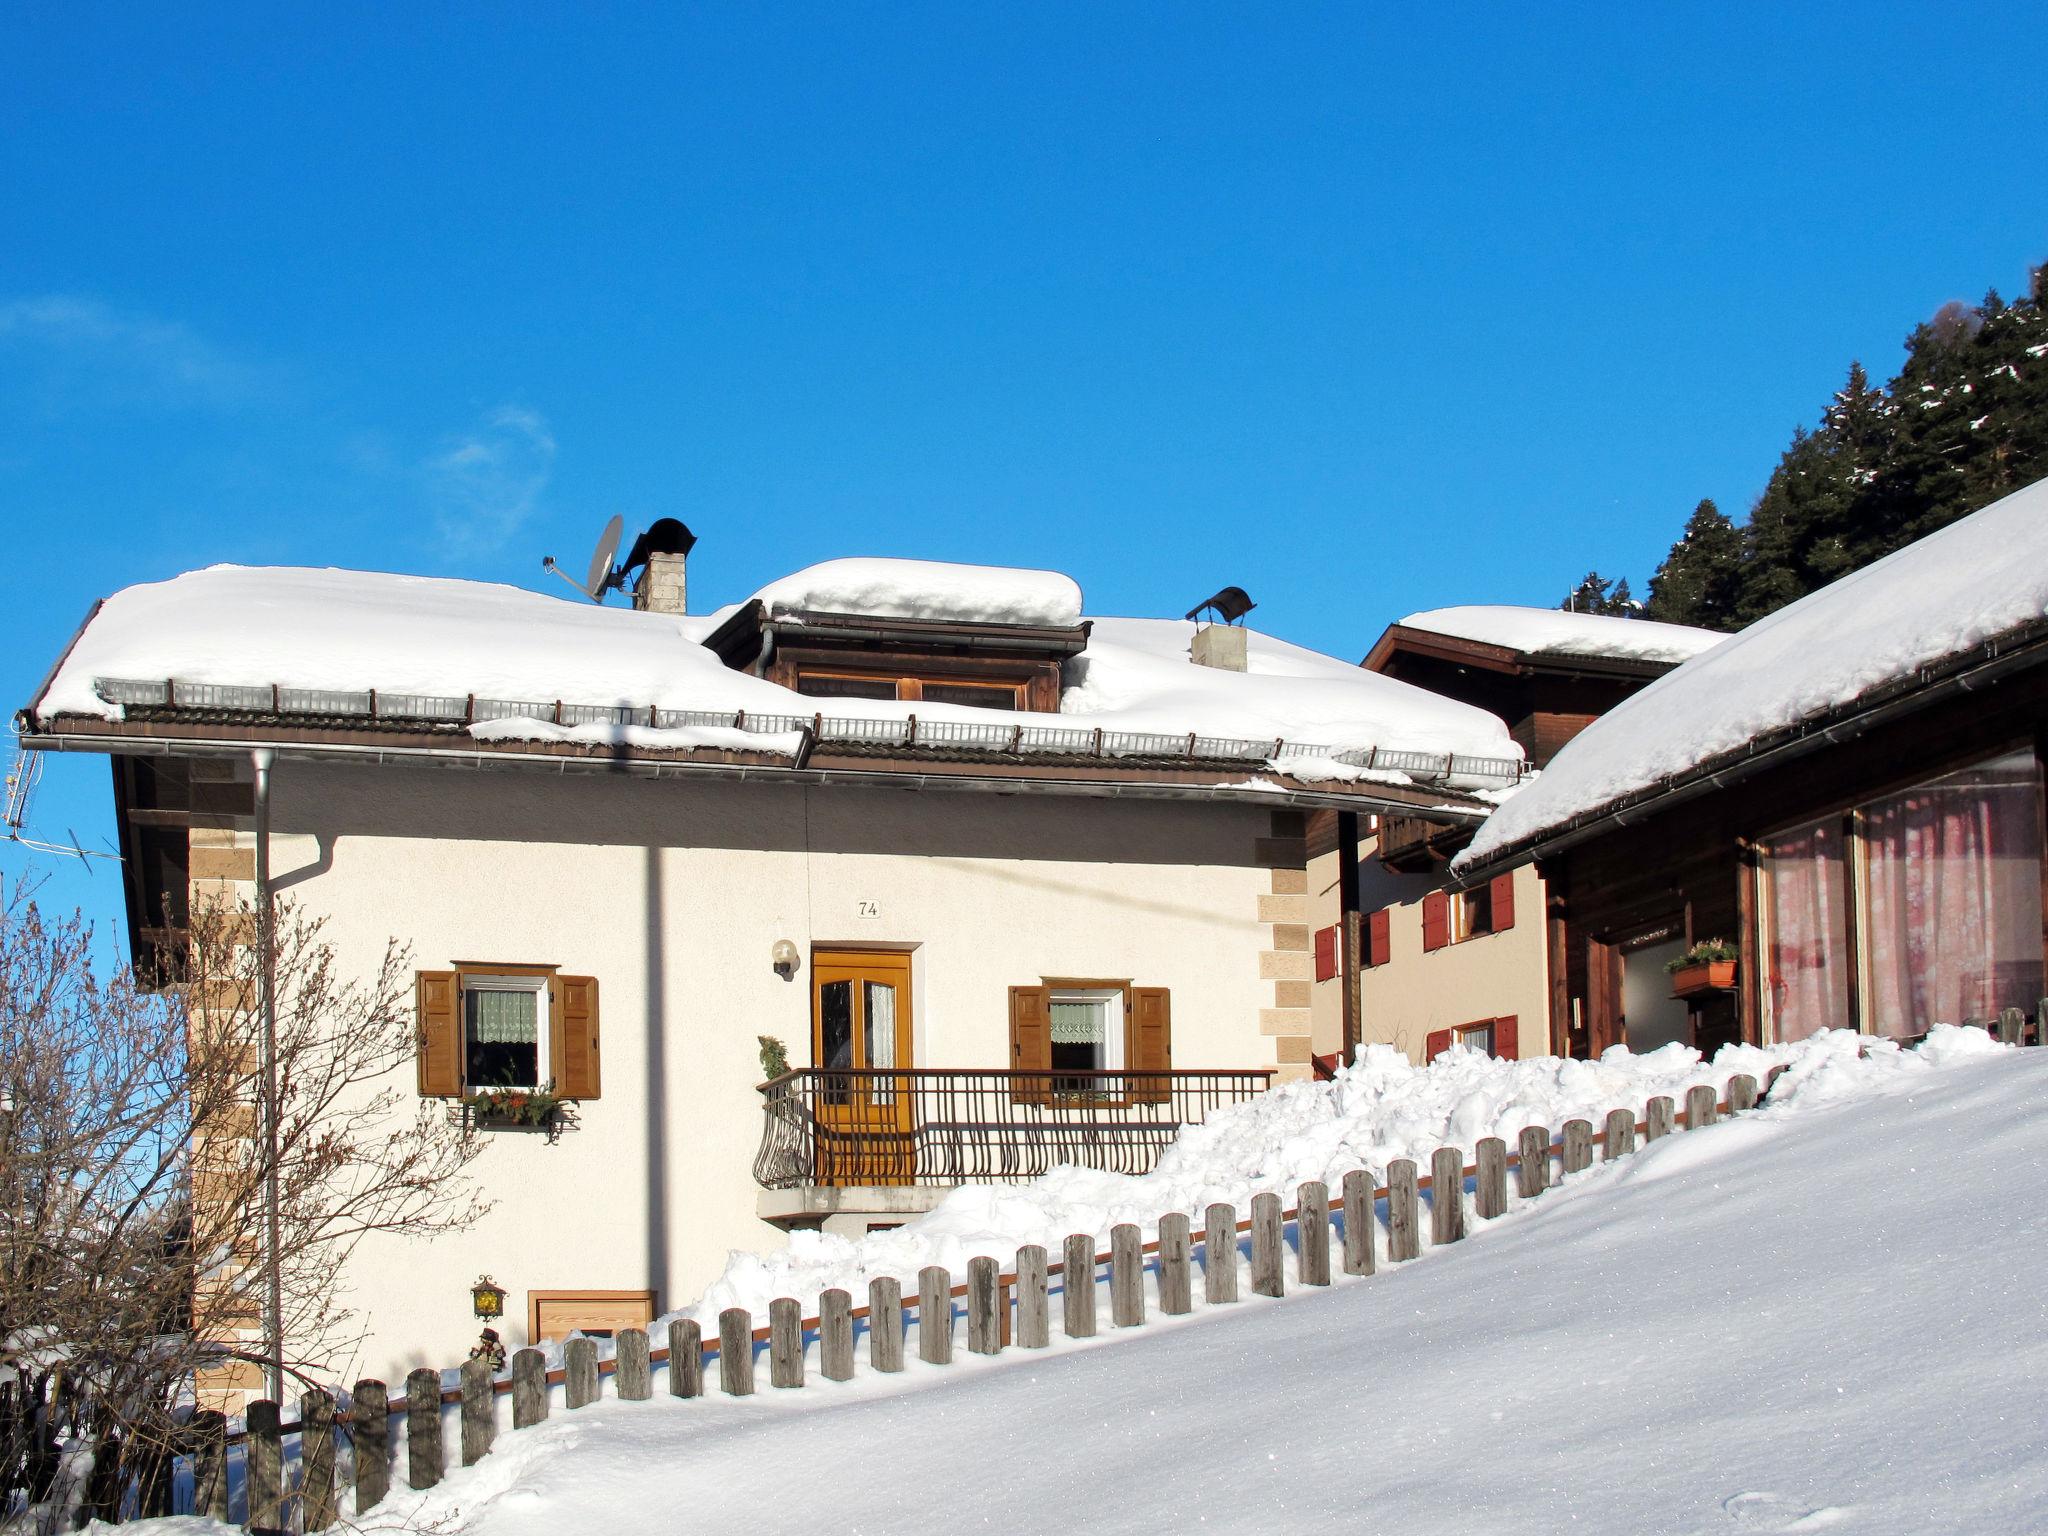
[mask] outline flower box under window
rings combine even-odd
[[[1730,959],[1702,961],[1685,965],[1671,972],[1672,996],[1677,999],[1685,999],[1733,990],[1735,986],[1737,961]]]

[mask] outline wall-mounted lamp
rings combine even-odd
[[[799,951],[792,941],[784,939],[775,942],[771,951],[772,968],[787,981],[794,976],[800,965]]]
[[[472,1287],[473,1310],[476,1317],[487,1320],[494,1319],[504,1314],[505,1289],[485,1274]]]

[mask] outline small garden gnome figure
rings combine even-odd
[[[481,1332],[478,1344],[469,1352],[470,1359],[485,1360],[493,1374],[503,1371],[506,1361],[506,1350],[496,1330],[486,1326]]]

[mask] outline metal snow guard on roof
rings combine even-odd
[[[1381,748],[1336,750],[1323,745],[1272,738],[1252,739],[1114,731],[1075,725],[1047,726],[922,719],[883,719],[697,710],[448,696],[401,692],[302,689],[273,686],[98,678],[93,683],[99,698],[116,705],[279,716],[355,717],[396,723],[466,725],[484,721],[524,719],[567,727],[602,725],[661,729],[716,727],[764,736],[811,732],[818,742],[1009,753],[1052,753],[1101,757],[1175,757],[1271,764],[1283,772],[1291,761],[1327,760],[1373,772],[1399,773],[1426,780],[1466,779],[1514,785],[1525,770],[1521,760]]]

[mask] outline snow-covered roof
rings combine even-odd
[[[1505,605],[1462,605],[1414,613],[1399,621],[1401,626],[1512,649],[1525,654],[1677,663],[1686,661],[1729,638],[1723,633],[1687,626],[1554,609]]]
[[[901,558],[842,558],[819,563],[772,582],[753,595],[771,614],[799,610],[878,617],[1070,628],[1082,622],[1082,592],[1075,580],[1056,571],[970,565]]]
[[[380,708],[403,696],[418,696],[421,708],[453,700],[455,720],[474,719],[478,736],[503,737],[509,720],[553,717],[552,701],[593,708],[560,712],[564,726],[632,726],[636,745],[662,746],[662,726],[635,723],[649,710],[747,716],[760,750],[778,750],[771,734],[826,709],[889,722],[916,717],[928,734],[941,724],[1026,729],[1098,727],[1106,733],[1282,741],[1335,753],[1373,750],[1519,761],[1520,749],[1492,714],[1256,632],[1250,635],[1248,673],[1195,666],[1187,653],[1196,626],[1186,621],[1095,619],[1089,645],[1074,660],[1060,715],[881,700],[821,701],[729,668],[701,643],[710,621],[598,606],[492,583],[327,569],[218,566],[123,590],[107,600],[78,638],[35,708],[39,721],[67,714],[121,719],[123,695],[106,680],[177,684],[168,701],[181,702],[205,684],[268,698],[270,688],[378,697]],[[1078,612],[1052,604],[1050,583],[1034,582],[1036,608],[1021,598],[1003,612],[1079,619]],[[803,593],[852,596],[851,587],[801,583]],[[990,595],[1013,572],[989,572]],[[948,578],[955,593],[971,592],[973,580]],[[1357,777],[1357,763],[1322,776]],[[601,710],[631,711],[616,723]],[[707,745],[679,736],[666,745]],[[328,707],[314,696],[302,708]]]
[[[1661,678],[1596,720],[1563,748],[1544,772],[1495,811],[1455,863],[1465,868],[1530,842],[1626,797],[1653,789],[1669,777],[1745,749],[1751,742],[1850,706],[1861,697],[2048,616],[2048,480],[2043,480],[1773,613]]]

